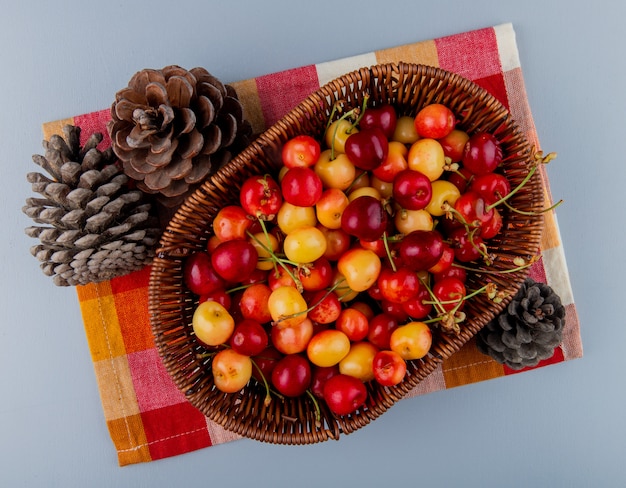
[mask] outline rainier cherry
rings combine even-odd
[[[272,220],[279,210],[283,200],[280,187],[276,181],[269,175],[258,175],[248,178],[243,184],[240,191],[240,204],[247,213],[251,216],[265,220]]]

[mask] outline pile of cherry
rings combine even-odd
[[[247,179],[241,187],[239,204],[224,206],[215,217],[207,249],[193,254],[184,261],[184,285],[199,298],[191,323],[198,340],[207,351],[216,388],[229,394],[240,390],[253,380],[265,385],[268,402],[275,398],[309,395],[316,403],[322,399],[336,415],[347,415],[364,406],[368,397],[366,383],[374,381],[388,387],[401,383],[407,371],[406,362],[424,357],[432,346],[432,328],[437,327],[447,333],[457,333],[465,317],[463,311],[466,301],[480,292],[496,296],[494,289],[465,290],[466,270],[470,262],[489,258],[487,242],[501,231],[502,221],[498,208],[512,191],[508,179],[499,171],[503,153],[497,139],[487,131],[470,135],[458,128],[455,114],[443,104],[426,105],[415,117],[397,116],[393,106],[365,107],[358,107],[329,123],[321,141],[305,134],[294,137],[283,145],[281,170],[276,175],[260,174]]]

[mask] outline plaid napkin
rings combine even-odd
[[[121,465],[151,461],[239,439],[206,418],[185,400],[169,377],[160,360],[152,338],[148,312],[148,284],[150,268],[107,282],[76,287],[103,407],[104,416]],[[272,124],[321,85],[355,69],[380,63],[402,61],[437,66],[469,78],[492,93],[507,107],[525,132],[531,144],[540,147],[526,95],[513,27],[510,23],[497,26],[368,53],[334,61],[301,67],[231,84],[236,88],[255,131],[259,132]],[[581,357],[582,346],[577,315],[555,213],[546,214],[546,226],[542,243],[542,259],[535,264],[529,275],[534,279],[548,284],[559,294],[566,309],[566,324],[562,345],[556,349],[553,357],[539,364],[536,368]],[[408,395],[413,396],[521,372],[512,370],[479,353],[473,341],[457,352]],[[45,124],[43,135],[47,138],[68,123],[82,127],[83,138],[95,131],[105,134],[104,147],[108,144],[105,125],[110,113],[105,110]],[[547,177],[545,193],[550,200]]]

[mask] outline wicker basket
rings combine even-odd
[[[400,115],[415,115],[420,108],[431,103],[444,103],[457,114],[460,126],[470,134],[482,129],[494,133],[501,142],[505,156],[503,166],[513,186],[526,176],[534,155],[525,137],[508,112],[494,97],[470,81],[450,72],[427,66],[401,63],[378,65],[347,74],[320,88],[264,133],[239,155],[187,199],[171,220],[162,238],[153,263],[149,289],[149,309],[155,341],[165,367],[178,387],[193,405],[205,415],[228,430],[249,438],[276,444],[310,444],[337,438],[361,428],[385,412],[474,336],[486,323],[503,310],[508,300],[496,304],[481,295],[467,304],[465,311],[468,317],[457,336],[434,332],[432,351],[423,359],[409,362],[406,379],[399,385],[391,388],[368,384],[369,400],[364,408],[349,416],[337,417],[321,402],[321,420],[317,421],[313,401],[306,395],[293,399],[274,399],[269,406],[264,406],[265,390],[253,381],[238,394],[224,394],[215,388],[210,369],[210,359],[197,356],[203,351],[192,332],[191,319],[196,302],[194,296],[183,286],[182,269],[184,258],[194,251],[206,248],[212,220],[221,206],[238,201],[238,190],[246,177],[263,172],[274,172],[280,165],[281,147],[286,140],[298,134],[308,134],[321,138],[335,101],[345,100],[348,106],[360,106],[366,94],[370,94],[370,104],[392,103]],[[496,258],[493,265],[481,269],[495,271],[513,268],[513,258],[535,256],[539,248],[544,219],[539,215],[527,216],[503,210],[503,233],[489,243]],[[482,286],[488,277],[510,296],[514,295],[528,272],[520,271],[508,274],[469,273],[467,286],[470,290]],[[543,188],[539,170],[511,202],[514,207],[528,212],[543,209]]]

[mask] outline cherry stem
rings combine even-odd
[[[314,394],[309,390],[307,388],[306,392],[308,396],[309,396],[313,403],[315,408],[315,415],[316,427],[320,427],[321,423],[321,413],[318,401]]]
[[[292,263],[291,261],[280,258],[273,250],[248,231],[246,231],[247,235],[260,245],[269,255],[271,260],[282,267],[293,280],[296,285],[296,287],[301,293],[303,290],[301,280],[295,275],[289,267],[288,264],[298,265],[296,263]],[[263,219],[258,219],[264,234],[269,243],[269,235],[265,223]],[[277,271],[276,267],[274,271]]]
[[[388,258],[393,272],[396,272],[397,270],[391,251],[389,247],[387,234],[388,233],[384,232],[382,238],[383,236],[383,241],[386,252]]]
[[[325,294],[315,303],[311,305],[306,309],[302,311],[291,314],[285,315],[281,315],[278,322],[288,319],[297,317],[301,315],[309,312],[319,305],[332,293],[343,283],[345,282],[345,279],[342,279],[333,284],[330,288],[327,289]]]
[[[337,121],[338,122],[349,118],[356,114],[357,115],[356,119],[352,122],[351,127],[345,132],[349,134],[356,126],[363,116],[365,110],[369,99],[369,95],[365,94],[362,107],[357,107],[343,114]],[[334,142],[336,139],[339,127],[339,123],[337,123],[334,128],[332,139],[331,148],[331,154],[330,159],[333,160],[335,159],[335,148]],[[334,106],[333,111],[334,113]]]
[[[490,211],[492,209],[505,202],[522,189],[531,178],[539,167],[540,164],[547,164],[556,157],[556,153],[552,152],[544,156],[542,151],[540,151],[534,154],[535,164],[531,167],[524,179],[513,189],[506,195],[495,202],[491,204],[486,207],[487,211]],[[507,206],[508,208],[512,207]]]
[[[457,263],[453,263],[452,266],[482,274],[488,274],[497,275],[513,273],[520,271],[529,267],[537,260],[535,259],[528,262],[518,266],[504,270],[497,271],[493,270],[485,270],[477,268],[474,268]]]
[[[264,404],[267,408],[271,402],[272,398],[271,397],[270,388],[266,378],[261,369],[255,361],[251,358],[250,358],[253,365],[255,367],[259,374],[261,378],[265,388],[266,394],[264,401]]]
[[[517,209],[513,207],[506,201],[502,201],[503,205],[513,212],[523,215],[530,216],[548,212],[553,210],[560,206],[563,202],[562,198],[561,200],[549,207],[544,209],[539,212],[534,212],[524,211]]]

